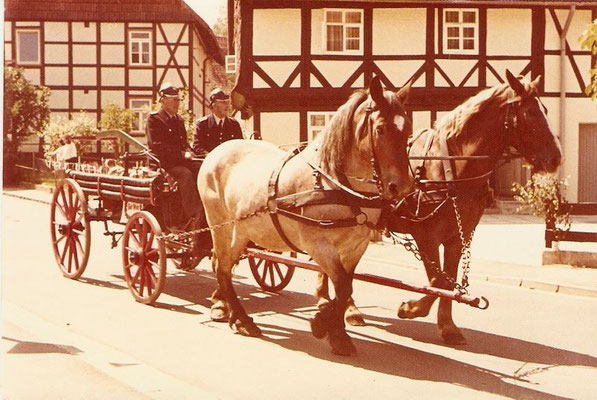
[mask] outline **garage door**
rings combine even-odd
[[[597,124],[580,124],[579,131],[579,174],[578,197],[578,202],[597,202]]]

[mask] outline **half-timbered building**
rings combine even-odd
[[[253,111],[252,129],[260,132],[263,138],[280,144],[309,140],[320,131],[336,109],[354,89],[366,87],[373,75],[379,75],[387,88],[396,89],[413,80],[409,106],[415,129],[431,126],[437,118],[483,88],[505,81],[505,69],[530,79],[543,76],[541,96],[549,111],[548,118],[561,140],[565,159],[561,175],[569,178],[568,198],[574,201],[597,201],[597,108],[583,92],[590,79],[590,68],[595,61],[588,50],[581,49],[579,38],[590,22],[597,17],[597,1],[522,1],[354,0],[229,0],[229,48],[236,58],[227,56],[237,69],[238,81],[237,90],[245,96]],[[500,169],[493,184],[497,195],[510,196],[511,181],[523,179],[526,173],[518,162]]]
[[[4,46],[5,64],[17,65],[24,68],[26,78],[34,84],[40,84],[51,88],[50,106],[53,117],[61,115],[67,116],[82,111],[99,121],[103,107],[110,103],[133,110],[136,116],[133,132],[142,135],[148,107],[156,98],[156,88],[166,81],[189,90],[189,107],[198,117],[206,113],[205,94],[218,84],[214,80],[214,65],[223,63],[223,56],[215,36],[207,24],[181,0],[5,0]]]

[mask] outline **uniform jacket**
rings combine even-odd
[[[163,110],[151,113],[148,118],[146,126],[146,132],[148,144],[151,151],[160,161],[161,168],[167,169],[185,164],[184,152],[189,148],[186,136],[186,131],[183,120],[178,114],[171,117]]]
[[[216,121],[213,115],[209,115],[197,121],[195,128],[193,144],[192,148],[196,154],[201,155],[209,152],[215,148],[218,145],[226,141],[234,139],[243,139],[242,131],[239,122],[226,116],[223,120],[223,125],[221,129],[217,126]]]

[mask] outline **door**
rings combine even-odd
[[[578,199],[579,202],[597,202],[597,174],[595,170],[597,166],[597,124],[580,124],[579,129],[579,168]]]

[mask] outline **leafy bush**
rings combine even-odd
[[[49,109],[48,105],[49,89],[42,86],[34,86],[24,77],[22,68],[10,67],[4,67],[4,76],[3,146],[3,176],[5,183],[16,183],[19,178],[15,166],[18,156],[18,150],[23,138],[38,133],[44,129],[49,119]]]
[[[95,121],[82,111],[72,116],[71,119],[61,116],[54,120],[52,120],[41,134],[48,148],[47,150],[53,150],[60,146],[60,139],[67,135],[74,136],[94,136],[97,130]]]
[[[565,196],[565,192],[568,186],[567,180],[559,180],[555,175],[535,173],[531,177],[531,179],[524,184],[514,183],[512,189],[515,194],[514,198],[519,202],[530,207],[534,215],[545,220],[549,224],[561,225],[563,230],[568,230],[570,227],[570,218],[568,213],[562,211],[562,205],[567,203]]]
[[[597,19],[592,21],[579,39],[581,43],[581,47],[591,50],[593,55],[597,55]],[[585,93],[590,96],[593,100],[597,99],[597,61],[594,66],[590,69],[591,77],[591,81],[585,89]]]
[[[130,133],[132,129],[132,124],[134,116],[131,110],[123,108],[110,102],[103,110],[99,124],[99,128],[103,130],[109,130],[114,129],[121,130],[127,133]]]

